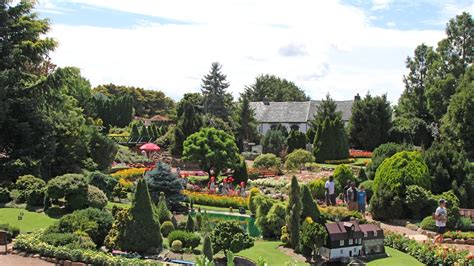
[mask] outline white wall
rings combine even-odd
[[[276,123],[262,123],[258,126],[258,130],[260,134],[264,135],[270,130],[273,125],[276,125]],[[307,132],[308,128],[308,124],[306,123],[297,123],[298,126],[299,126],[299,131],[305,133]],[[286,127],[288,132],[291,130],[291,126],[296,124],[296,123],[281,123],[282,125]]]
[[[360,255],[361,253],[362,245],[357,245],[359,246],[355,246],[339,248],[329,249],[325,247],[321,247],[319,252],[322,257],[329,260],[334,260],[342,258],[352,257],[356,257]]]

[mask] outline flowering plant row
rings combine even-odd
[[[353,158],[348,158],[348,159],[332,160],[328,160],[324,161],[324,163],[329,164],[345,164],[354,163],[355,161],[355,159]]]
[[[359,150],[351,149],[350,148],[349,153],[351,158],[371,158],[372,156],[372,152],[368,151]]]
[[[110,175],[119,179],[122,178],[124,179],[133,181],[140,177],[144,176],[142,175],[150,168],[146,168],[142,167],[143,168],[133,168],[121,170]]]
[[[73,249],[62,246],[57,247],[46,243],[39,240],[44,230],[39,230],[33,233],[19,235],[14,243],[14,248],[25,252],[37,254],[44,257],[55,258],[59,260],[68,260],[76,262],[84,262],[85,264],[102,265],[162,265],[161,263],[154,261],[138,259],[131,259],[113,256],[109,254],[100,251],[92,250]]]
[[[191,199],[194,203],[204,205],[219,207],[231,207],[236,208],[243,207],[247,207],[247,199],[239,196],[229,196],[213,194],[200,192],[194,192],[186,190],[183,190],[183,194],[187,196],[190,201]]]
[[[430,265],[472,265],[474,262],[474,255],[469,255],[469,251],[461,251],[454,248],[447,247],[431,244],[433,243],[426,243],[418,242],[415,240],[410,239],[400,234],[389,232],[385,232],[385,245],[396,249],[406,253],[414,257],[423,264]]]
[[[289,182],[288,180],[284,179],[280,180],[276,180],[272,178],[264,178],[262,179],[250,180],[248,181],[249,185],[254,186],[259,186],[270,187],[279,189],[285,187]]]
[[[470,239],[474,239],[474,232],[469,232],[453,231],[449,231],[444,234],[445,239],[446,238],[457,239],[466,239],[464,240]]]

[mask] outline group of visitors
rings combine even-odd
[[[210,180],[208,183],[208,191],[211,193],[215,193],[223,195],[236,196],[240,196],[245,197],[246,195],[246,187],[245,182],[241,182],[235,187],[234,188],[233,181],[234,183],[234,178],[230,176],[230,177],[225,178],[218,184],[213,176],[211,176]]]
[[[367,204],[367,196],[365,188],[362,184],[358,190],[353,181],[348,181],[346,185],[343,190],[343,201],[348,205],[348,209],[358,211],[365,215],[366,208]],[[335,184],[333,176],[330,176],[328,182],[327,180],[325,184],[326,194],[326,203],[329,207],[330,205],[335,206],[336,204],[336,199]]]

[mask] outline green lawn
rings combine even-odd
[[[207,210],[208,211],[225,212],[229,212],[229,208],[220,207],[210,206],[205,205],[193,204],[194,209],[198,210],[197,209],[199,206],[201,209],[201,211]],[[233,213],[239,213],[239,210],[237,209],[233,209]],[[247,214],[250,212],[246,211]]]
[[[27,232],[36,230],[41,228],[45,228],[53,224],[57,220],[52,218],[42,213],[31,212],[23,209],[11,208],[0,208],[0,224],[8,224],[19,227],[21,232]],[[22,211],[24,214],[22,220],[18,220],[18,217]]]
[[[111,210],[113,206],[115,206],[123,208],[127,208],[131,207],[131,203],[125,203],[111,202],[109,201],[106,206],[106,208]]]
[[[254,247],[237,253],[238,255],[249,258],[256,262],[260,256],[266,260],[268,265],[282,265],[285,263],[290,261],[291,259],[289,256],[278,250],[278,246],[283,243],[279,241],[256,241]],[[310,265],[302,261],[298,261],[297,265],[299,266],[306,265]]]
[[[376,260],[372,261],[367,264],[369,266],[396,266],[409,265],[411,266],[424,265],[413,257],[409,255],[389,247],[385,247],[386,253],[391,257]]]

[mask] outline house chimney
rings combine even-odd
[[[269,105],[270,103],[267,97],[264,97],[262,100],[264,104],[265,105]]]
[[[355,101],[361,100],[361,98],[358,92],[357,94],[354,98],[354,102]]]

